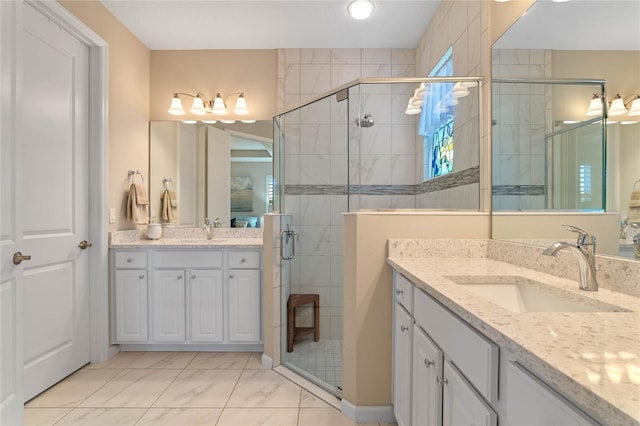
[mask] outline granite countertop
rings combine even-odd
[[[417,285],[490,339],[513,354],[525,365],[558,391],[564,394],[608,424],[640,424],[640,298],[602,288],[596,292],[580,291],[576,281],[482,257],[407,257],[391,254],[388,263],[412,280]],[[446,278],[453,275],[488,276],[520,276],[592,299],[625,308],[627,312],[544,313],[540,312],[514,313],[488,301]]]
[[[184,248],[262,248],[264,241],[260,238],[227,238],[229,239],[215,238],[210,240],[206,239],[178,239],[162,238],[157,240],[152,240],[144,239],[128,242],[123,242],[111,243],[108,247],[116,249],[156,248],[165,248],[169,249]]]
[[[159,248],[167,249],[188,248],[263,248],[262,229],[224,228],[217,228],[213,230],[213,239],[207,239],[207,234],[205,230],[198,228],[173,228],[163,229],[161,238],[154,240],[147,239],[145,228],[138,230],[116,231],[109,234],[109,248],[120,249]]]

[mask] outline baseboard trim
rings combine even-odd
[[[137,344],[120,344],[120,351],[189,351],[212,352],[263,352],[264,348],[264,344],[246,344],[236,343],[232,344],[228,343],[218,344]]]
[[[273,359],[269,356],[263,353],[261,358],[262,366],[268,369],[272,369],[273,367]]]
[[[341,410],[344,415],[351,420],[358,423],[379,422],[384,422],[393,423],[396,421],[393,412],[393,406],[389,405],[383,406],[357,406],[342,398],[341,405]]]

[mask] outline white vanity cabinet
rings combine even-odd
[[[113,342],[123,345],[129,345],[129,350],[137,350],[140,345],[156,345],[156,349],[179,350],[259,350],[262,343],[261,286],[261,251],[248,249],[112,249],[114,306],[112,311],[114,320]]]
[[[412,359],[413,319],[412,315],[413,305],[413,285],[401,275],[397,275],[394,281],[394,301],[393,348],[393,390],[394,412],[398,426],[408,426],[412,424],[411,400],[412,384]]]
[[[261,324],[260,259],[257,252],[231,252],[228,259],[229,269],[229,342],[242,342],[259,341],[262,333]]]
[[[148,340],[148,291],[147,258],[146,253],[120,252],[115,254],[114,259],[115,271],[114,275],[115,285],[115,337],[118,342],[143,342]]]
[[[594,425],[598,424],[578,407],[538,378],[519,363],[514,355],[498,346],[420,288],[415,286],[399,272],[394,271],[393,376],[393,396],[394,414],[399,425],[475,425],[496,426],[500,417],[500,424],[510,426],[543,425]],[[414,328],[411,339],[405,332],[410,325]]]
[[[152,297],[151,301],[153,324],[153,340],[157,342],[185,342],[185,314],[186,310],[185,301],[185,282],[183,270],[157,270],[153,272],[152,289]]]
[[[498,348],[464,324],[424,292],[416,287],[400,273],[394,272],[394,302],[393,349],[393,396],[394,414],[399,425],[448,425],[471,424],[497,426],[497,415],[485,400],[497,400],[498,368]],[[402,303],[411,303],[411,309],[405,310]],[[409,294],[408,300],[399,300]]]

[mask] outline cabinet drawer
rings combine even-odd
[[[147,269],[147,252],[120,251],[115,251],[115,267],[118,269]]]
[[[448,358],[450,358],[481,395],[489,402],[496,402],[498,393],[498,374],[499,350],[496,345],[474,330],[420,289],[416,289],[414,297],[414,317],[417,324],[428,333],[431,337],[440,347]]]
[[[405,277],[396,271],[394,275],[395,284],[394,293],[396,301],[402,305],[411,314],[413,314],[414,305],[413,301],[414,285]]]
[[[598,424],[589,418],[571,403],[567,401],[518,364],[511,361],[507,364],[506,375],[506,385],[507,389],[506,402],[507,419],[510,424],[526,426],[533,425],[553,424],[560,425],[593,425]]]
[[[182,269],[193,268],[222,268],[222,251],[217,251],[155,251],[153,258],[153,263],[155,268],[178,268]]]
[[[250,252],[229,252],[228,265],[229,269],[247,269],[260,268],[260,253],[255,251]]]

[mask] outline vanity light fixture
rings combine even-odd
[[[603,103],[603,101],[600,95],[596,94],[594,94],[590,102],[588,109],[586,113],[586,116],[595,116],[602,115]]]
[[[231,96],[238,95],[233,113],[237,115],[247,116],[249,112],[244,92],[236,92],[231,94],[224,98],[219,92],[213,100],[208,100],[200,92],[193,95],[188,93],[176,92],[173,96],[168,112],[173,115],[181,116],[186,115],[179,95],[189,96],[193,98],[193,103],[189,112],[194,115],[205,115],[209,113],[216,115],[227,115],[227,110],[225,100]]]
[[[624,102],[620,94],[617,94],[615,98],[612,101],[608,112],[610,117],[611,116],[616,116],[623,115],[627,113],[627,109],[625,107]]]
[[[415,115],[420,113],[421,112],[421,108],[422,107],[413,105],[414,98],[413,97],[409,99],[409,101],[407,107],[405,111],[405,114],[410,115]]]
[[[626,115],[631,117],[636,116],[640,116],[640,95],[638,94],[627,96],[623,98],[620,94],[617,94],[611,102],[608,108],[608,116],[617,116]],[[600,95],[594,94],[590,102],[590,104],[586,114],[588,116],[597,116],[602,114],[603,100]]]
[[[349,3],[347,8],[349,15],[354,19],[359,20],[363,20],[368,18],[372,13],[374,9],[373,3],[369,0],[354,0]]]

